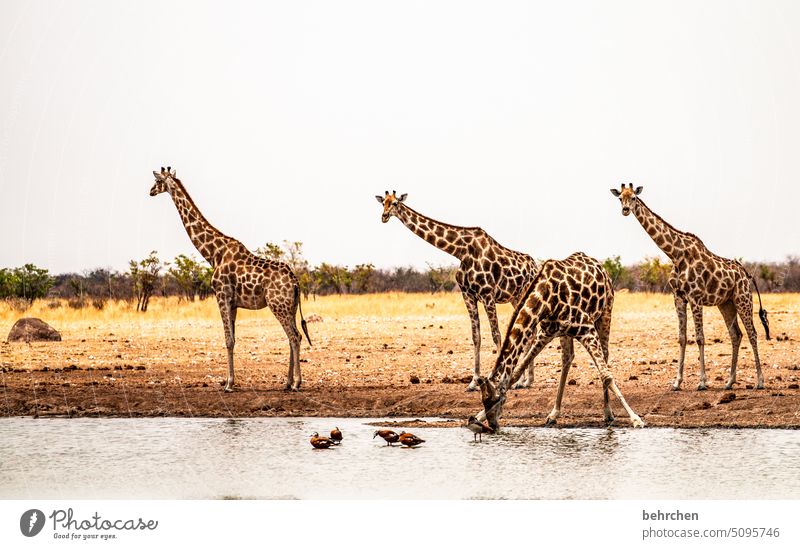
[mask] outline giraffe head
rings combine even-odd
[[[506,399],[506,377],[504,376],[497,384],[485,377],[482,376],[477,379],[477,383],[481,391],[481,398],[484,409],[484,414],[489,425],[494,431],[499,431],[499,419],[502,413],[502,409]]]
[[[160,172],[152,171],[155,178],[155,182],[150,191],[150,196],[155,196],[164,192],[171,192],[174,186],[176,179],[176,172],[169,167],[166,168],[162,167]]]
[[[622,206],[622,215],[627,216],[638,202],[638,195],[640,195],[644,187],[639,186],[634,189],[633,184],[629,183],[627,187],[622,183],[620,190],[614,189],[610,189],[613,195],[619,198]]]
[[[394,190],[391,194],[386,190],[384,197],[377,195],[375,197],[377,201],[383,205],[383,212],[381,218],[382,222],[386,223],[395,212],[400,203],[404,202],[407,196],[407,193],[397,197]]]

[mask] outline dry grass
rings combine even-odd
[[[30,308],[22,312],[0,300],[0,327],[10,326],[20,317],[38,317],[53,325],[118,324],[127,323],[140,326],[183,321],[215,321],[220,319],[216,301],[213,297],[202,301],[189,302],[173,297],[167,298],[153,297],[146,313],[137,312],[134,304],[124,301],[109,301],[101,311],[90,306],[80,309],[70,308],[65,300],[39,300]],[[316,314],[326,319],[340,320],[350,318],[403,318],[410,319],[466,317],[465,307],[460,293],[432,294],[386,293],[359,295],[327,296],[302,301],[304,316]],[[659,313],[675,315],[671,294],[631,293],[622,291],[617,293],[615,301],[615,316]],[[800,309],[800,294],[763,294],[764,305],[773,315]],[[239,310],[238,320],[243,321],[258,319],[267,312]],[[502,325],[506,324],[512,312],[512,305],[498,305],[498,313]],[[707,309],[706,322],[720,316],[712,309]],[[481,309],[482,324],[486,322],[485,312]]]

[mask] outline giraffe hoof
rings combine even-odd
[[[755,388],[757,390],[762,390],[765,388],[764,383],[763,381],[762,381],[758,383]]]
[[[700,382],[697,387],[697,391],[705,391],[707,388],[706,384],[704,382]]]
[[[553,418],[548,417],[544,425],[546,427],[552,427],[556,426],[557,422],[557,420]]]
[[[612,414],[611,416],[606,416],[604,417],[604,421],[606,425],[611,425],[615,420],[615,418]]]
[[[228,386],[225,386],[224,388],[224,392],[227,393],[231,393],[233,392],[233,388]]]
[[[679,391],[681,390],[680,385],[679,383],[674,383],[671,385],[671,389],[674,391]]]
[[[635,428],[642,428],[646,427],[644,421],[638,416],[632,419],[632,426]]]
[[[729,390],[732,389],[735,382],[733,381],[729,381],[724,387],[725,390]]]
[[[476,386],[473,381],[465,390],[467,392],[472,392],[477,390],[477,386]]]
[[[529,389],[530,387],[530,385],[529,384],[521,383],[517,383],[511,388],[514,390],[525,389]]]
[[[292,388],[291,384],[287,383],[284,387],[283,390],[288,392],[292,390]]]

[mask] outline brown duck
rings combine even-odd
[[[316,449],[328,449],[336,443],[330,438],[326,437],[320,437],[318,433],[314,432],[311,436],[310,442],[312,446]]]
[[[382,437],[386,441],[388,446],[390,446],[394,443],[398,442],[400,438],[398,434],[393,431],[389,430],[377,430],[374,434],[373,439],[378,436]]]
[[[340,431],[338,427],[334,427],[336,428],[330,432],[330,438],[337,444],[339,444],[343,439],[343,435],[341,431]]]
[[[475,442],[476,441],[481,441],[481,435],[485,433],[488,434],[492,434],[496,431],[486,424],[481,422],[477,420],[476,416],[470,416],[466,425],[464,426],[473,432]]]
[[[412,448],[426,441],[410,433],[401,432],[399,436],[399,440],[402,445]]]

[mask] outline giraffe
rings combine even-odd
[[[620,199],[623,216],[627,216],[632,212],[653,241],[669,258],[673,265],[669,281],[678,318],[680,351],[676,377],[672,385],[672,390],[679,391],[683,378],[687,323],[687,303],[691,307],[699,351],[700,379],[697,390],[705,390],[707,386],[704,356],[703,306],[715,306],[719,308],[731,337],[732,347],[730,375],[724,389],[730,389],[736,381],[738,354],[742,336],[736,316],[741,319],[750,342],[754,357],[757,375],[756,389],[764,389],[764,382],[758,350],[757,336],[753,321],[753,300],[750,286],[751,280],[759,297],[759,316],[766,333],[766,339],[770,339],[767,312],[761,304],[760,293],[754,278],[745,269],[739,261],[727,259],[710,252],[696,235],[678,230],[652,211],[639,197],[644,187],[622,184],[620,189],[611,189],[612,194]]]
[[[172,168],[161,168],[161,172],[153,171],[155,182],[150,191],[150,197],[165,192],[170,194],[192,243],[213,268],[212,285],[218,304],[223,324],[228,358],[228,376],[224,391],[232,392],[234,384],[234,362],[235,324],[238,308],[255,310],[269,307],[283,328],[289,340],[290,348],[290,362],[285,389],[299,391],[302,380],[299,359],[300,344],[302,337],[296,327],[296,312],[300,308],[301,324],[307,340],[311,344],[301,307],[298,280],[290,267],[285,263],[256,256],[237,240],[224,234],[211,225],[201,213]]]
[[[506,397],[507,387],[518,379],[544,347],[556,337],[560,338],[562,357],[562,368],[554,407],[547,418],[546,425],[554,425],[560,415],[562,399],[570,367],[574,357],[574,340],[579,341],[587,351],[598,370],[603,384],[605,421],[611,423],[614,419],[609,400],[609,390],[614,393],[628,414],[634,427],[643,427],[645,422],[630,408],[616,384],[608,367],[608,349],[614,292],[610,277],[599,262],[581,252],[577,252],[562,260],[547,260],[533,280],[511,318],[504,341],[493,369],[488,377],[480,377],[478,381],[484,410],[478,416],[479,421],[487,419],[491,428],[499,431],[499,420]]]
[[[480,350],[481,340],[478,302],[482,303],[487,314],[494,343],[499,352],[501,341],[501,336],[497,321],[496,305],[511,302],[517,306],[528,284],[540,267],[529,255],[503,247],[480,227],[461,227],[440,222],[420,214],[405,204],[406,193],[397,198],[395,190],[390,194],[386,191],[384,197],[376,195],[377,201],[383,205],[382,222],[386,224],[392,216],[396,217],[416,235],[458,259],[460,264],[455,277],[470,317],[474,352],[474,368],[473,377],[466,391],[477,390],[477,381],[480,374]],[[513,388],[527,388],[531,384],[530,370]]]

